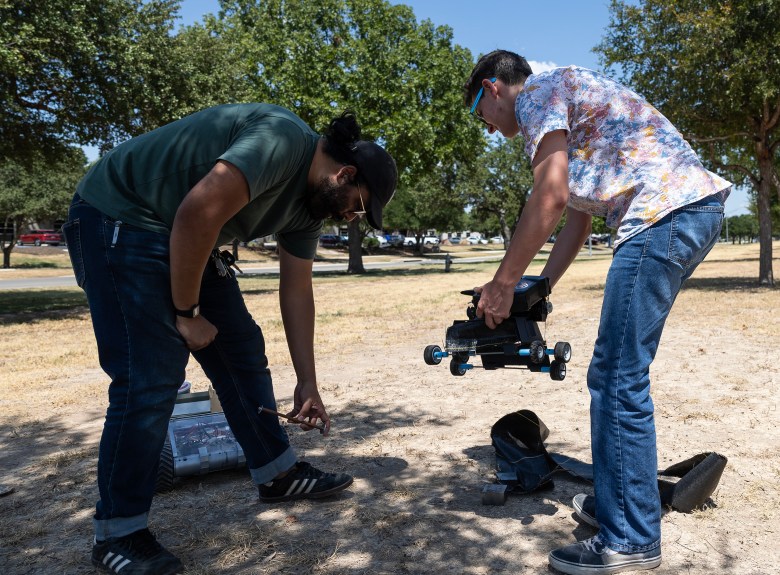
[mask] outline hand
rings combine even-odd
[[[330,420],[320,396],[316,383],[301,383],[299,382],[295,389],[294,396],[294,409],[286,415],[302,422],[300,426],[304,431],[309,431],[316,428],[306,424],[306,422],[314,424],[320,419],[326,428],[322,435],[328,436],[330,428]]]
[[[210,322],[206,318],[201,315],[194,318],[186,318],[177,316],[176,321],[176,328],[184,339],[188,349],[191,351],[197,351],[206,347],[214,340],[218,332],[217,328]]]
[[[477,317],[484,318],[486,326],[493,329],[505,319],[509,317],[514,295],[514,286],[509,286],[509,289],[503,287],[492,281],[481,287],[474,288],[474,291],[480,294],[480,298],[476,309]]]

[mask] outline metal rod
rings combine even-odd
[[[309,423],[295,418],[271,409],[267,408],[261,405],[258,411],[270,414],[275,415],[288,421],[292,423],[302,424],[311,427],[316,428],[322,431],[326,431],[324,424],[319,424]]]

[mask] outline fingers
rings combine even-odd
[[[328,435],[330,428],[330,419],[325,409],[321,404],[311,400],[307,400],[300,409],[296,409],[296,414],[295,419],[301,422],[300,427],[305,431],[310,431],[317,428],[316,425],[320,420],[324,428],[319,431],[324,435]]]
[[[217,328],[202,316],[194,318],[183,318],[177,317],[176,322],[176,328],[182,336],[189,351],[197,351],[206,347],[212,343],[218,332]]]

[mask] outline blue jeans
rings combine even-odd
[[[96,538],[120,537],[147,526],[161,449],[190,353],[175,326],[175,314],[171,296],[169,253],[169,237],[115,221],[89,205],[77,195],[71,205],[67,222],[63,227],[76,279],[87,295],[101,366],[111,380],[108,390],[109,403],[99,448],[98,475],[99,496],[94,519]],[[230,426],[245,455],[254,483],[265,483],[295,463],[297,458],[277,417],[256,412],[260,405],[275,409],[275,401],[262,332],[247,311],[235,277],[220,277],[211,263],[204,272],[200,292],[201,313],[220,330],[212,345],[193,354],[214,386]]]
[[[616,248],[607,278],[597,340],[587,377],[591,398],[591,434],[597,521],[600,525],[599,537],[609,547],[617,551],[634,553],[650,550],[660,545],[661,537],[660,521],[661,509],[657,480],[656,436],[650,387],[649,368],[655,356],[666,319],[682,285],[708,253],[719,237],[724,208],[717,194],[676,210],[648,229],[627,240]]]

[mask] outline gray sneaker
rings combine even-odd
[[[605,575],[627,571],[649,570],[659,566],[661,562],[661,551],[660,546],[646,552],[634,553],[621,553],[611,550],[599,540],[597,536],[581,542],[563,547],[550,552],[548,558],[550,566],[559,571],[568,575]]]
[[[576,515],[584,522],[598,529],[600,526],[596,518],[595,505],[595,497],[581,493],[575,496],[572,502]]]

